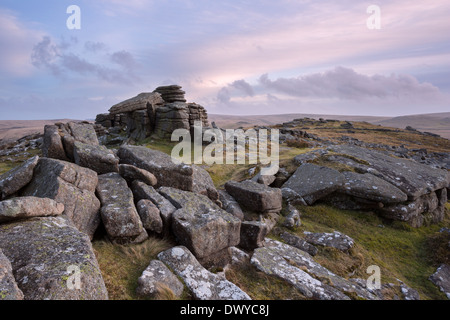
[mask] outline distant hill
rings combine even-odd
[[[396,117],[357,116],[353,115],[331,115],[309,114],[292,114],[262,115],[235,116],[227,115],[209,114],[209,120],[215,122],[219,127],[228,128],[249,127],[255,125],[274,125],[290,121],[297,118],[303,118],[307,117],[315,119],[319,118],[351,121],[364,121],[370,123],[384,126],[404,129],[406,126],[410,126],[420,131],[435,133],[445,138],[450,139],[450,112],[446,113],[438,113],[432,114],[412,115]]]
[[[58,122],[67,122],[72,121],[69,119],[56,119],[52,120],[0,120],[0,139],[17,139],[33,133],[44,133],[44,125],[51,125]]]

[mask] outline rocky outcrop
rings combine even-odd
[[[0,202],[0,223],[34,217],[56,216],[62,214],[64,210],[64,204],[55,201],[51,199],[46,198],[28,197],[17,197],[12,199],[6,200]]]
[[[106,300],[108,296],[103,279],[88,236],[80,232],[65,217],[46,217],[42,218],[34,218],[23,221],[0,225],[0,248],[11,263],[16,281],[26,300]]]
[[[241,221],[219,207],[205,196],[172,188],[162,187],[158,191],[171,202],[178,210],[173,213],[172,229],[175,236],[180,244],[187,247],[197,258],[205,258],[221,251],[229,247],[238,245],[240,240],[240,233]]]
[[[195,299],[202,300],[251,300],[249,296],[238,287],[224,278],[221,277],[210,272],[201,266],[192,253],[185,247],[178,246],[162,252],[158,255],[158,259],[160,260],[170,267],[178,276],[182,278],[185,284],[192,294]]]
[[[36,156],[31,158],[26,161],[21,165],[16,168],[5,173],[0,176],[0,191],[1,189],[0,199],[4,199],[14,194],[20,190],[24,187],[30,182],[33,177],[34,169],[38,162],[39,158],[40,157]]]
[[[183,129],[190,130],[198,120],[203,126],[208,126],[208,118],[206,110],[201,106],[195,103],[186,103],[185,93],[180,86],[174,85],[157,87],[153,93],[142,93],[137,96],[117,104],[110,108],[109,113],[96,115],[96,123],[107,128],[126,128],[128,137],[134,140],[141,140],[154,134],[162,138],[170,138],[174,130],[179,129]]]
[[[0,300],[23,300],[23,292],[19,289],[15,280],[10,262],[0,248]]]
[[[208,196],[213,200],[218,200],[218,195],[211,178],[207,172],[203,169],[194,165],[176,164],[172,162],[172,158],[168,155],[162,152],[143,147],[135,146],[124,146],[119,149],[118,155],[122,164],[129,164],[148,171],[152,173],[157,178],[157,187],[163,186],[176,188],[182,190],[194,192]]]
[[[141,220],[135,206],[133,195],[126,182],[118,173],[109,173],[98,176],[98,184],[96,188],[101,204],[101,217],[109,238],[114,242],[120,244],[140,243],[148,237],[147,233],[143,227]]]
[[[164,263],[158,260],[152,260],[147,268],[143,271],[142,275],[138,278],[138,286],[136,291],[139,296],[147,298],[153,298],[164,289],[169,289],[176,297],[180,297],[184,290],[184,286],[181,282],[169,269]]]
[[[100,214],[99,216],[100,203],[95,194],[95,190],[98,180],[96,172],[86,168],[81,167],[75,164],[59,160],[44,158],[40,158],[34,171],[34,175],[30,183],[21,192],[23,196],[31,196],[52,199],[59,203],[64,204],[64,215],[68,217],[80,231],[88,235],[91,239],[100,222]]]

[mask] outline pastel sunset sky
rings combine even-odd
[[[267,114],[300,113],[392,116],[450,111],[450,0],[412,1],[376,1],[238,0],[229,1],[183,0],[97,0],[93,1],[75,0],[0,0],[0,120],[55,119],[59,118],[92,119],[99,113],[105,113],[112,105],[143,92],[151,92],[159,85],[178,84],[185,90],[188,101],[200,103],[212,114]],[[69,30],[65,22],[71,16],[66,12],[69,5],[77,5],[81,11],[81,30]],[[381,29],[368,29],[366,22],[371,15],[366,9],[375,4],[381,9]]]

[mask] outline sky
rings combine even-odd
[[[143,92],[151,92],[160,85],[177,84],[182,86],[188,101],[201,104],[212,114],[244,115],[293,113],[388,116],[444,112],[450,111],[450,0],[400,1],[265,0],[191,0],[98,0],[94,1],[72,0],[0,0],[0,120],[62,119],[93,119],[98,113],[106,113],[111,106]],[[73,4],[79,8],[79,16],[69,9]],[[380,12],[369,10],[374,4]],[[69,27],[78,22],[79,28]],[[379,22],[378,28],[370,27]]]

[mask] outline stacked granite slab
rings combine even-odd
[[[182,90],[181,91],[182,87],[177,85],[171,85],[167,86],[161,86],[155,89],[154,92],[159,93],[164,100],[168,103],[179,102],[186,102],[185,95],[186,92]]]

